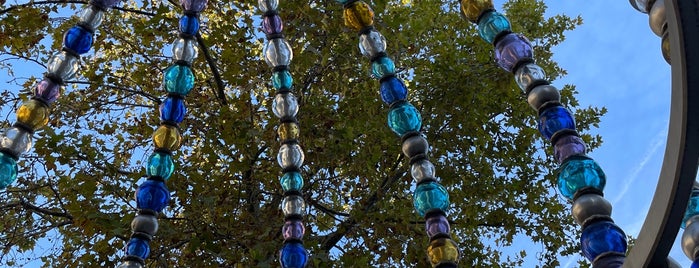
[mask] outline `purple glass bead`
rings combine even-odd
[[[60,86],[54,83],[48,79],[44,79],[35,86],[34,91],[34,96],[50,104],[56,100],[59,96],[60,92]]]
[[[448,220],[442,215],[438,215],[428,218],[426,221],[426,231],[428,235],[430,238],[436,235],[441,233],[444,234],[449,234],[450,232],[450,226]]]
[[[520,60],[533,58],[533,50],[531,44],[527,38],[520,34],[510,33],[498,40],[495,46],[495,55],[497,63],[500,67],[507,71],[512,72],[514,67]]]
[[[182,7],[183,7],[185,11],[200,12],[205,9],[206,6],[208,2],[208,0],[180,0],[180,3]]]
[[[91,0],[90,3],[96,6],[101,7],[105,9],[111,8],[115,6],[116,4],[120,2],[120,0]]]
[[[555,157],[559,164],[571,156],[576,155],[580,155],[585,154],[586,150],[586,145],[582,139],[578,136],[573,135],[569,135],[563,137],[558,140],[554,146]]]
[[[283,24],[281,19],[279,15],[275,15],[271,16],[265,16],[262,23],[263,29],[263,31],[267,34],[278,34],[282,32],[283,28]]]
[[[287,220],[284,225],[282,229],[283,236],[285,240],[290,239],[296,239],[301,240],[303,237],[305,232],[305,228],[304,227],[303,222],[296,220]]]

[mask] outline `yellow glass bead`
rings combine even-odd
[[[290,122],[288,123],[283,123],[279,125],[277,132],[281,140],[296,139],[300,138],[299,137],[300,132],[299,127],[296,123]]]
[[[452,240],[448,238],[441,238],[431,241],[428,250],[428,257],[433,267],[435,267],[440,264],[449,262],[454,263],[458,263],[459,257],[459,253],[457,244]]]
[[[670,51],[670,44],[669,35],[667,31],[666,30],[662,37],[661,42],[661,48],[662,54],[664,58],[668,64],[671,64]]]
[[[181,137],[179,131],[176,127],[168,125],[161,125],[154,133],[152,137],[156,148],[166,149],[170,151],[174,151],[178,149],[180,145],[181,141]]]
[[[470,21],[476,23],[481,14],[485,11],[490,9],[494,9],[493,5],[492,0],[461,0],[461,12],[464,17]]]
[[[358,31],[365,27],[373,25],[374,14],[369,5],[362,1],[358,1],[350,6],[344,9],[344,22],[346,26]]]
[[[17,114],[17,121],[32,128],[34,131],[44,126],[48,123],[49,115],[50,111],[48,106],[37,100],[32,99],[23,103],[16,112]]]

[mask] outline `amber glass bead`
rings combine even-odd
[[[463,16],[467,19],[472,22],[477,23],[478,19],[483,12],[490,9],[494,9],[493,5],[492,0],[461,0],[461,12]]]
[[[179,132],[177,128],[173,126],[167,125],[162,125],[153,133],[153,140],[155,144],[156,148],[166,149],[170,151],[174,151],[178,149],[180,145],[181,141],[181,137]]]
[[[287,122],[289,123],[284,123],[280,124],[278,130],[278,134],[281,140],[298,139],[299,137],[299,131],[300,133],[299,127],[296,123],[292,122]]]
[[[441,238],[431,241],[428,250],[428,256],[433,268],[442,263],[446,263],[450,262],[454,263],[458,263],[459,257],[459,253],[457,244],[452,240],[448,238]]]
[[[17,121],[30,127],[34,130],[36,130],[44,126],[48,123],[49,115],[49,107],[42,103],[36,100],[32,99],[31,100],[24,102],[17,111]]]
[[[346,26],[358,31],[365,27],[373,25],[374,14],[369,5],[363,1],[359,1],[348,7],[344,9],[344,22]]]
[[[668,64],[671,64],[670,51],[670,44],[669,35],[666,30],[666,32],[663,35],[661,41],[661,48],[662,54],[664,58]]]

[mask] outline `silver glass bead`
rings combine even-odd
[[[293,93],[285,93],[283,94],[278,94],[276,95],[272,105],[274,114],[279,118],[288,117],[294,117],[297,115],[299,108],[297,100]]]
[[[547,102],[554,101],[560,101],[560,94],[558,90],[554,87],[550,85],[541,85],[532,89],[527,96],[527,100],[531,107],[537,111],[541,106]]]
[[[142,266],[140,263],[133,261],[124,261],[119,265],[115,268],[143,268],[143,264]]]
[[[647,13],[647,10],[648,0],[629,0],[629,1],[634,8],[643,13]]]
[[[683,250],[686,256],[691,259],[694,260],[699,252],[699,223],[695,223],[687,226],[682,234],[682,238],[681,242]]]
[[[367,33],[360,35],[359,47],[362,54],[367,57],[372,58],[380,53],[385,52],[387,46],[385,37],[379,32],[375,30],[371,30]]]
[[[410,158],[417,155],[422,154],[428,155],[427,154],[429,150],[429,146],[428,142],[425,138],[420,135],[416,135],[418,136],[413,136],[405,140],[402,144],[402,151],[406,157]]]
[[[533,82],[537,80],[541,80],[545,79],[546,74],[542,67],[538,66],[539,65],[533,63],[529,63],[521,66],[515,71],[514,77],[517,84],[521,90],[525,91],[529,85]]]
[[[79,66],[79,62],[78,58],[63,51],[52,56],[48,62],[47,67],[48,72],[58,76],[59,77],[64,80],[68,80],[74,77],[78,70]]]
[[[293,52],[289,43],[285,39],[281,38],[276,38],[268,41],[264,49],[264,56],[265,60],[270,67],[273,67],[289,65],[293,57]]]
[[[258,7],[262,13],[266,13],[265,12],[277,10],[277,9],[279,5],[279,0],[258,0]]]
[[[666,24],[666,11],[665,7],[664,0],[656,0],[651,8],[649,14],[648,12],[649,18],[649,24],[651,29],[657,36],[662,37],[663,33],[663,29]]]
[[[595,194],[584,194],[576,199],[572,207],[572,213],[573,217],[577,223],[581,225],[588,219],[593,216],[611,216],[612,211],[612,207],[610,203],[603,197],[599,195]]]
[[[283,144],[280,148],[277,157],[278,163],[282,169],[295,168],[300,168],[303,164],[305,156],[300,145],[296,144]]]
[[[94,8],[90,5],[89,5],[82,9],[80,13],[80,22],[90,26],[92,29],[96,29],[97,27],[101,25],[104,16],[104,12],[96,8]]]
[[[191,65],[196,58],[198,54],[198,48],[195,39],[180,38],[173,42],[172,51],[174,60],[178,61],[181,60],[186,62]]]
[[[286,196],[282,202],[282,210],[285,216],[298,215],[299,215],[303,216],[305,211],[305,203],[302,197],[297,195],[293,195],[289,196]]]
[[[32,138],[31,134],[24,130],[19,128],[13,127],[5,129],[0,134],[0,148],[8,150],[18,156],[30,150],[32,146]]]
[[[435,168],[433,164],[428,160],[424,159],[419,161],[412,164],[411,167],[411,176],[418,182],[424,179],[435,178],[436,178],[435,173]]]
[[[157,232],[158,228],[158,221],[156,217],[152,215],[139,214],[132,220],[131,224],[131,228],[133,232],[139,232],[148,234],[152,236]]]

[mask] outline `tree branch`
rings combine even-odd
[[[75,4],[90,4],[86,1],[70,0],[49,0],[47,1],[31,1],[28,3],[11,6],[7,8],[0,11],[0,15],[3,15],[15,9],[28,7],[36,5],[64,4],[70,3]],[[153,13],[134,9],[127,8],[117,7],[112,7],[112,9],[117,10],[139,14],[149,16],[154,16],[157,14]]]
[[[205,59],[209,66],[211,70],[216,84],[217,90],[216,89],[217,97],[223,106],[228,104],[226,99],[225,92],[225,84],[224,84],[219,71],[214,60],[210,55],[208,46],[205,44],[203,39],[199,33],[195,35],[197,42],[201,49],[205,58]]]

